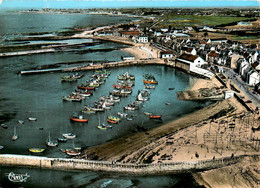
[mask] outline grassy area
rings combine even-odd
[[[247,40],[256,39],[260,39],[256,36],[235,36],[237,37],[232,37],[233,40]]]
[[[157,27],[164,28],[162,27],[168,28],[168,26],[177,27],[197,26],[213,26],[225,24],[229,24],[229,23],[242,21],[251,20],[252,18],[239,17],[223,16],[208,16],[190,15],[168,15],[163,18],[165,20],[157,25],[155,26]]]

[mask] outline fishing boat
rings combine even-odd
[[[74,140],[72,140],[72,149],[65,149],[64,151],[67,155],[72,156],[77,156],[81,154],[81,148],[76,148],[74,142]]]
[[[91,93],[92,94],[82,91],[76,91],[71,93],[74,95],[78,95],[84,97],[89,97],[93,94]]]
[[[81,154],[81,152],[76,150],[70,149],[66,149],[65,152],[67,155],[72,156],[77,156]]]
[[[28,120],[31,121],[37,121],[37,118],[33,117],[29,117]]]
[[[61,77],[61,81],[77,81],[77,79],[79,79],[83,77],[85,75],[83,74],[76,73],[74,74],[66,75]]]
[[[62,99],[65,101],[77,102],[81,102],[84,98],[82,96],[76,95],[68,95],[68,98],[67,96],[63,96]]]
[[[112,119],[107,119],[107,122],[114,124],[116,124],[120,121],[110,120]]]
[[[32,153],[41,153],[45,151],[45,149],[41,148],[29,148],[29,151]]]
[[[126,106],[125,105],[124,110],[133,111],[136,109],[134,107]]]
[[[143,82],[145,84],[158,84],[158,80],[157,82],[155,78],[153,75],[149,74],[146,74],[142,76],[144,77]]]
[[[2,125],[1,123],[1,127],[5,129],[9,128],[8,127],[8,125],[3,123]]]
[[[72,133],[63,133],[62,135],[63,137],[68,139],[72,139],[76,138],[76,135]]]
[[[98,125],[97,128],[102,130],[106,130],[108,128],[102,125],[104,124],[101,125]]]
[[[77,81],[78,79],[74,77],[68,76],[62,76],[61,79],[61,81],[65,81],[70,82]]]
[[[152,119],[161,119],[162,117],[162,115],[149,115],[149,118]]]
[[[71,121],[80,122],[85,123],[83,122],[88,122],[88,119],[84,118],[83,115],[72,115],[70,118]]]
[[[86,108],[84,109],[80,112],[89,114],[96,113],[96,111],[94,110],[89,109],[91,108],[87,109]]]
[[[102,126],[108,128],[112,128],[114,126],[104,124],[103,122],[102,125]]]
[[[13,142],[14,141],[18,139],[18,136],[16,132],[16,126],[14,126],[14,135],[12,137]]]
[[[151,115],[152,115],[152,113],[146,112],[143,113],[148,116]]]
[[[155,85],[145,85],[144,88],[147,89],[154,89],[155,87]]]
[[[77,86],[78,89],[89,90],[95,90],[95,87],[86,86],[84,85],[80,85],[82,86]]]
[[[152,79],[147,80],[149,79],[144,79],[143,82],[145,84],[157,84],[159,83],[155,80],[150,80]]]
[[[113,116],[109,116],[106,118],[114,121],[120,121],[120,118]]]
[[[126,118],[128,114],[127,113],[119,112],[117,114],[118,116]]]
[[[49,131],[49,135],[46,141],[46,145],[51,147],[55,147],[59,145],[58,144],[57,142],[53,142],[51,139],[50,133]]]
[[[67,139],[65,138],[59,137],[57,138],[58,142],[67,142]]]

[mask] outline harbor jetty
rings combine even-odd
[[[254,159],[255,160],[259,160],[260,155],[245,155],[226,157],[210,160],[193,161],[181,162],[163,163],[145,164],[140,164],[126,163],[103,161],[96,161],[80,159],[58,158],[51,158],[35,156],[17,155],[6,154],[2,154],[0,157],[0,166],[10,166],[29,167],[45,169],[64,170],[76,170],[91,171],[112,172],[116,173],[137,174],[147,175],[162,174],[168,174],[188,172],[196,172],[196,171],[213,169],[222,167],[237,163],[246,158]]]

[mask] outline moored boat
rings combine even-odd
[[[74,95],[70,95],[67,97],[68,96],[64,96],[61,98],[65,101],[77,102],[81,102],[84,98],[80,96]]]
[[[45,151],[45,149],[41,148],[29,148],[29,151],[33,153],[41,153]]]
[[[106,118],[114,121],[120,121],[120,118],[113,116],[109,116]]]
[[[65,149],[65,153],[68,155],[73,156],[77,156],[81,154],[81,152],[73,149]]]
[[[5,129],[9,128],[8,127],[8,125],[3,123],[2,125],[1,123],[1,127]]]
[[[57,142],[53,142],[51,139],[50,132],[49,135],[46,141],[46,145],[51,147],[55,147],[59,145],[58,144]]]
[[[29,117],[28,120],[31,121],[37,121],[37,118],[33,117]]]
[[[83,117],[83,115],[72,115],[70,118],[71,121],[80,122],[88,122],[88,119]]]
[[[149,118],[152,119],[161,119],[162,117],[162,115],[149,115]]]
[[[14,141],[18,139],[18,134],[16,132],[16,126],[14,126],[14,135],[12,137],[13,142]]]
[[[72,139],[76,137],[76,135],[72,133],[63,133],[62,135],[63,137],[68,139]]]
[[[95,90],[95,87],[93,87],[81,85],[82,86],[77,86],[78,89],[89,90]]]
[[[60,137],[56,139],[59,141],[57,142],[67,142],[67,139],[65,138]]]
[[[97,128],[104,130],[105,130],[107,129],[108,128],[102,125],[98,125]]]
[[[112,119],[107,119],[107,122],[114,124],[116,124],[120,121],[110,120]]]
[[[0,150],[4,149],[4,146],[0,145]]]
[[[145,84],[157,84],[159,83],[155,80],[150,79],[152,80],[149,79],[144,79],[143,82]]]

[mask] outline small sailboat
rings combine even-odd
[[[65,149],[64,151],[67,155],[72,156],[77,156],[81,154],[81,148],[75,148],[74,141],[73,139],[72,144],[72,149]]]
[[[16,126],[14,126],[14,135],[12,137],[13,142],[14,141],[18,139],[18,136],[16,132]]]
[[[64,133],[61,135],[65,138],[69,139],[73,139],[77,136],[75,134],[71,133]]]
[[[47,146],[54,147],[58,146],[58,143],[56,142],[51,141],[51,138],[50,133],[49,131],[49,135],[46,141]]]
[[[71,116],[70,119],[72,121],[85,123],[88,122],[88,119],[83,117],[83,115],[77,115],[75,114]]]
[[[100,119],[100,115],[98,115],[99,119],[99,123],[97,127],[99,129],[104,130],[108,129],[104,126],[103,127],[103,123],[101,126]]]

